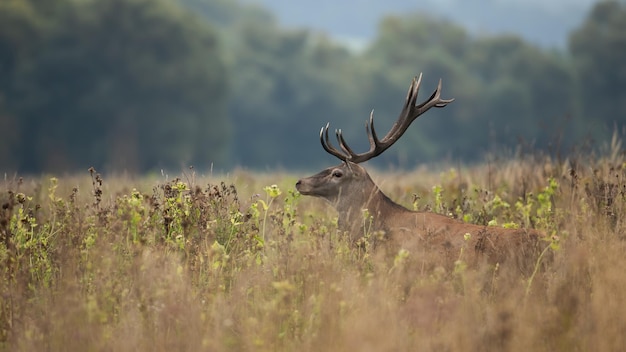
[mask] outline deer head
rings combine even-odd
[[[401,206],[394,203],[381,192],[372,180],[365,169],[358,164],[369,160],[381,154],[395,143],[404,133],[413,121],[433,107],[439,108],[444,107],[455,99],[441,99],[441,90],[442,84],[440,79],[437,88],[427,100],[418,104],[416,102],[422,78],[422,74],[414,78],[409,88],[406,99],[399,117],[390,130],[382,139],[378,138],[374,125],[373,111],[366,126],[366,131],[370,144],[370,149],[362,154],[355,153],[347,144],[340,129],[334,131],[341,151],[331,144],[329,137],[329,123],[320,130],[320,141],[325,151],[341,160],[341,164],[324,170],[315,175],[297,181],[296,188],[302,194],[324,198],[332,204],[339,213],[340,220],[348,220],[356,214],[360,214],[362,209],[368,209],[371,214],[379,214]]]

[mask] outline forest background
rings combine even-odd
[[[268,8],[236,0],[0,0],[0,170],[3,174],[83,171],[92,166],[105,172],[154,173],[164,169],[177,170],[191,165],[200,170],[228,170],[239,166],[260,170],[276,168],[313,169],[328,164],[332,158],[321,149],[317,135],[320,127],[331,121],[331,128],[342,128],[349,144],[359,150],[367,148],[364,124],[373,108],[380,135],[394,122],[412,77],[424,71],[422,95],[425,99],[443,78],[443,97],[455,97],[455,103],[420,120],[395,147],[374,161],[377,166],[405,168],[436,160],[472,162],[493,151],[530,149],[560,156],[604,147],[614,133],[622,136],[626,127],[626,2],[605,0],[594,4],[561,46],[530,42],[516,34],[480,33],[441,15],[423,9],[382,17],[370,41],[357,46],[318,29],[284,25]],[[500,22],[514,19],[517,13],[501,14]],[[347,26],[356,19],[347,15],[342,22]],[[368,11],[364,4],[354,11]]]

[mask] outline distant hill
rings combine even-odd
[[[544,47],[566,47],[569,32],[580,24],[595,0],[475,0],[471,1],[459,0],[389,0],[385,1],[353,0],[342,2],[334,0],[320,0],[313,2],[306,2],[286,0],[243,0],[247,3],[257,3],[274,12],[282,25],[289,26],[306,27],[323,31],[334,37],[359,42],[366,42],[374,36],[380,19],[386,15],[413,12],[428,12],[456,22],[465,27],[470,33],[481,35],[512,33],[519,35],[531,42]]]

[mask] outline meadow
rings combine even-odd
[[[428,260],[400,248],[393,255],[381,256],[370,245],[354,246],[337,230],[337,218],[332,208],[318,199],[300,196],[293,187],[297,179],[310,173],[260,173],[240,170],[224,175],[204,175],[189,168],[176,176],[101,175],[93,169],[74,175],[29,177],[5,176],[0,188],[0,351],[605,351],[621,351],[626,345],[626,279],[625,236],[626,162],[618,142],[604,156],[586,155],[560,160],[538,154],[497,159],[472,166],[429,165],[402,172],[372,170],[373,178],[392,199],[411,209],[432,211],[481,225],[538,228],[546,234],[545,255],[538,259],[535,273],[528,277],[493,266],[467,267],[461,252],[452,270],[428,264]]]

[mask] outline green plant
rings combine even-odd
[[[260,244],[263,246],[265,242],[266,230],[267,219],[269,212],[270,207],[275,199],[282,194],[282,192],[275,183],[274,185],[263,187],[266,194],[266,200],[258,199],[257,203],[261,204],[263,213],[262,227],[261,234]]]

